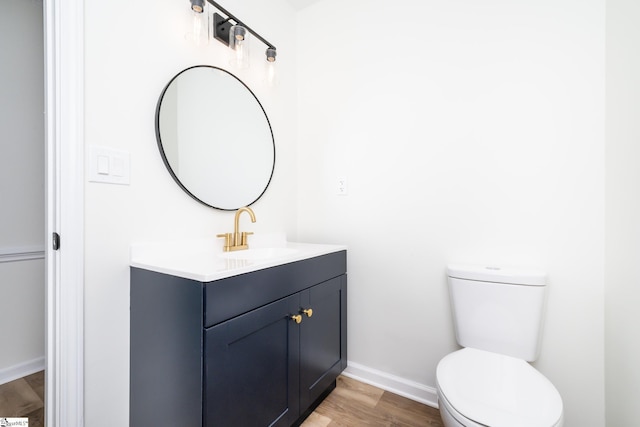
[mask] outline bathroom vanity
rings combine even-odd
[[[223,253],[209,250],[177,251],[171,257],[162,249],[131,250],[130,427],[188,426],[192,427],[235,426],[288,426],[300,424],[335,386],[335,380],[347,363],[346,332],[347,306],[346,247],[287,243],[282,247]]]

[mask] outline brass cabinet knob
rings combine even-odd
[[[312,317],[313,313],[313,309],[309,308],[310,309],[305,309],[301,311],[308,316],[306,317]]]
[[[300,324],[302,321],[302,316],[298,314],[299,315],[292,315],[291,318],[293,320],[298,324]]]

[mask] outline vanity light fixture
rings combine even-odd
[[[265,54],[267,61],[274,62],[276,57],[276,47],[261,36],[244,23],[213,0],[205,0],[212,5],[223,14],[227,16],[226,18],[218,13],[213,13],[213,37],[236,51],[236,57],[239,62],[241,58],[246,58],[247,54],[247,48],[246,41],[247,33],[251,34],[267,46]],[[190,0],[192,11],[199,13],[204,12],[204,0]]]
[[[230,26],[229,37],[229,47],[235,51],[235,63],[238,68],[248,68],[249,64],[249,45],[246,39],[247,30],[240,24]]]
[[[202,13],[204,10],[204,0],[190,0],[191,2],[191,7],[194,12],[198,13]]]
[[[230,40],[234,40],[234,44],[235,43],[241,42],[245,40],[246,33],[246,29],[240,24],[231,27],[230,36]]]
[[[205,5],[204,0],[191,0],[192,18],[192,33],[190,34],[190,38],[196,45],[200,45],[204,44],[208,41],[207,30],[207,21],[205,12]]]
[[[274,48],[267,48],[266,53],[267,61],[271,62],[275,62],[276,58],[276,49]]]

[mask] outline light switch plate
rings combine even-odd
[[[88,151],[88,178],[90,182],[98,182],[123,185],[128,185],[130,176],[130,155],[128,151],[116,150],[106,147],[91,145]]]

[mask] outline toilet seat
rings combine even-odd
[[[563,408],[560,395],[550,381],[524,360],[471,348],[465,348],[445,356],[439,363],[437,369],[437,377],[438,389],[449,405],[458,415],[477,424],[494,427],[511,427],[516,426],[525,427],[556,426],[561,425]]]

